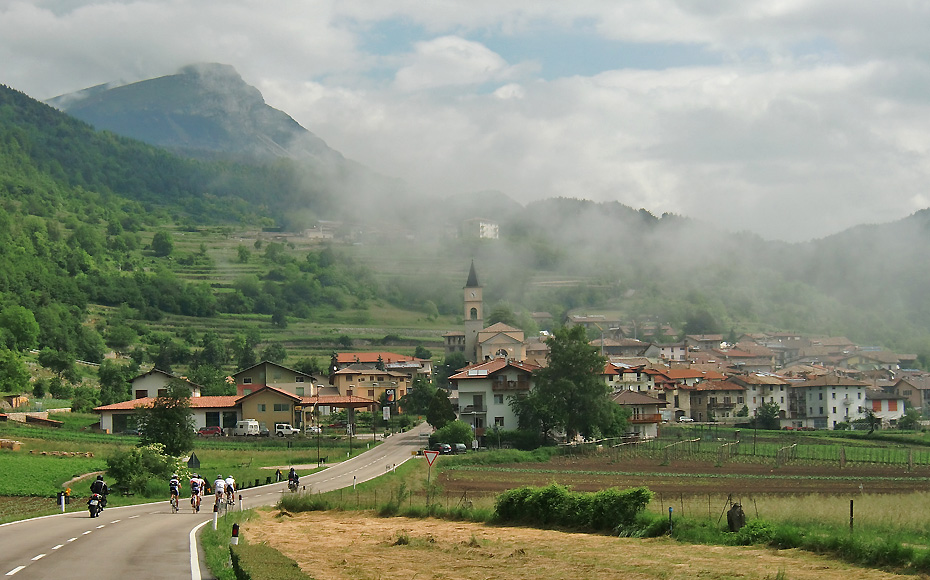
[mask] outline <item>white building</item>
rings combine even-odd
[[[789,414],[791,427],[811,427],[819,429],[834,429],[838,423],[844,422],[848,423],[857,419],[864,418],[867,410],[866,391],[868,383],[835,375],[824,375],[808,380],[790,383],[789,389]]]
[[[517,416],[510,407],[509,398],[527,394],[533,388],[532,373],[540,367],[531,364],[515,362],[502,358],[498,358],[487,362],[468,366],[449,378],[452,387],[458,391],[458,419],[474,426],[476,437],[482,444],[488,429],[517,430]]]

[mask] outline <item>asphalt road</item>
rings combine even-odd
[[[128,580],[190,578],[194,580],[213,577],[203,564],[203,557],[196,540],[197,531],[205,525],[213,525],[212,498],[207,497],[199,514],[193,513],[186,501],[182,499],[180,513],[172,514],[167,501],[140,505],[108,508],[97,518],[90,518],[87,511],[59,514],[0,525],[0,575],[17,579],[90,578],[97,580]],[[413,457],[412,453],[426,442],[418,433],[430,431],[429,426],[421,425],[413,430],[388,437],[382,445],[341,463],[334,464],[315,474],[301,476],[300,485],[314,492],[324,492],[346,487],[372,479]],[[244,509],[274,504],[282,493],[288,493],[285,482],[243,490],[241,494]]]

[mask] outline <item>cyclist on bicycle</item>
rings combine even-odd
[[[234,497],[236,490],[236,484],[235,480],[231,474],[225,480],[225,488],[227,499],[227,503],[232,504],[234,503]]]
[[[205,482],[195,472],[190,479],[191,501],[192,508],[194,508],[196,512],[200,511],[201,498],[205,487]]]
[[[220,475],[218,475],[215,480],[213,484],[215,495],[215,505],[218,507],[223,500],[224,496],[226,483],[224,478]]]
[[[178,509],[178,504],[180,492],[180,481],[177,474],[173,474],[170,479],[169,482],[170,502],[175,511]]]

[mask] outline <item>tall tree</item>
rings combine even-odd
[[[613,405],[608,398],[609,388],[600,376],[607,360],[600,355],[597,348],[588,344],[586,332],[583,326],[574,326],[570,328],[560,328],[546,341],[549,348],[548,365],[534,373],[534,389],[527,399],[537,423],[543,427],[549,425],[563,429],[568,439],[572,440],[577,435],[587,438],[609,431],[615,419]]]
[[[137,424],[141,432],[140,445],[155,443],[163,444],[167,454],[177,456],[193,449],[194,435],[194,422],[190,404],[190,388],[182,381],[174,379],[168,382],[166,395],[156,398],[151,407],[141,407],[136,410]]]
[[[448,394],[445,390],[440,388],[435,391],[427,409],[426,418],[427,422],[437,430],[443,427],[456,419],[456,414],[448,398]]]
[[[130,386],[130,381],[138,371],[138,366],[134,364],[130,365],[121,364],[111,360],[104,360],[97,370],[100,389],[99,397],[102,405],[107,405],[131,399]]]
[[[30,375],[23,362],[22,358],[18,352],[0,347],[0,391],[19,394],[27,391]]]
[[[0,311],[0,347],[5,346],[12,350],[22,351],[36,346],[40,330],[39,326],[32,311],[18,305],[11,305]]]
[[[399,403],[404,412],[408,414],[427,414],[436,389],[425,379],[421,377],[416,377],[411,386],[400,400]]]

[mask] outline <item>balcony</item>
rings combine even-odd
[[[498,381],[492,381],[492,391],[517,391],[521,390],[526,391],[530,390],[530,381],[526,380],[510,381]]]
[[[459,415],[469,415],[486,414],[487,408],[483,406],[469,405],[461,408]]]
[[[639,424],[660,423],[662,420],[662,416],[659,414],[643,414],[639,415],[634,415],[629,418],[629,422],[632,424]]]

